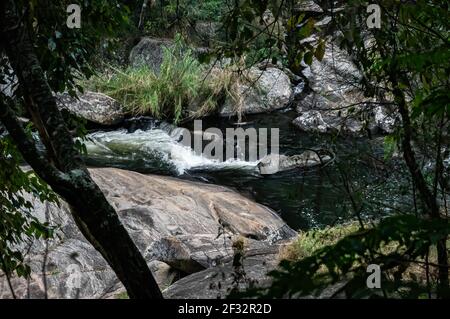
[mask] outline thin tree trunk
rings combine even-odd
[[[441,218],[437,201],[432,192],[427,185],[424,177],[417,163],[414,152],[411,145],[412,135],[412,128],[408,108],[404,94],[399,87],[399,82],[397,78],[397,74],[395,68],[391,72],[389,76],[394,89],[393,92],[396,104],[398,105],[400,114],[402,118],[403,133],[402,142],[402,146],[404,158],[415,184],[428,210],[429,216],[434,219],[439,219],[443,223],[447,223],[447,220]],[[447,243],[447,236],[439,240],[437,244],[438,270],[439,285],[438,288],[438,295],[449,288],[449,277]]]
[[[144,0],[142,5],[139,17],[138,28],[138,30],[142,31],[144,27],[144,23],[146,12],[148,6],[151,6],[151,1],[149,0]]]
[[[59,111],[33,48],[33,44],[28,35],[20,19],[13,0],[1,1],[0,8],[1,40],[2,45],[17,76],[25,97],[30,99],[36,112],[34,122],[38,127],[45,144],[52,148],[48,153],[55,155],[54,166],[37,151],[35,143],[27,136],[7,102],[0,95],[0,118],[25,159],[39,176],[51,186],[53,190],[63,198],[70,206],[73,217],[81,231],[88,240],[103,256],[127,289],[130,298],[162,298],[162,295],[144,259],[119,219],[115,210],[109,203],[100,189],[95,183],[91,177],[75,147],[72,137]]]

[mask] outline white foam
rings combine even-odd
[[[202,155],[198,155],[189,147],[179,143],[165,131],[160,129],[154,129],[143,131],[141,129],[129,134],[125,129],[107,132],[96,132],[88,135],[85,144],[87,149],[88,155],[103,156],[111,156],[115,153],[119,152],[121,157],[125,154],[130,154],[130,157],[137,153],[152,155],[153,158],[156,153],[162,160],[173,164],[176,168],[178,173],[182,174],[189,170],[209,170],[238,169],[255,170],[258,162],[250,162],[237,159],[230,159],[226,161],[213,160]]]

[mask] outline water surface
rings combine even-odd
[[[295,113],[291,112],[282,112],[268,115],[247,116],[244,127],[267,128],[280,128],[280,153],[288,155],[300,154],[307,149],[329,149],[337,156],[332,163],[322,168],[297,169],[266,176],[260,175],[256,167],[257,163],[240,160],[216,161],[197,155],[192,149],[177,142],[176,130],[170,125],[140,120],[138,124],[109,131],[97,131],[88,135],[89,140],[86,144],[88,152],[87,161],[90,166],[112,166],[147,173],[167,174],[231,187],[244,195],[272,208],[294,229],[307,229],[345,222],[359,217],[365,219],[378,218],[394,211],[400,211],[408,205],[407,182],[403,177],[401,165],[394,160],[388,162],[384,161],[383,137],[346,138],[337,136],[312,134],[299,131],[291,123]],[[219,127],[225,133],[225,127],[237,127],[233,120],[205,119],[203,123],[203,130],[209,127]],[[193,124],[188,124],[187,128],[193,129]]]

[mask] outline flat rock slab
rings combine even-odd
[[[273,210],[252,201],[225,187],[182,180],[165,176],[145,175],[134,172],[111,168],[89,169],[92,176],[116,210],[121,220],[147,261],[161,288],[167,288],[177,276],[173,273],[183,274],[203,271],[209,267],[218,267],[231,261],[233,251],[231,247],[235,238],[244,238],[248,244],[248,251],[270,249],[280,242],[295,236],[296,232],[289,228]],[[35,208],[31,213],[42,221],[48,220],[52,225],[58,225],[57,236],[46,244],[40,241],[34,242],[27,255],[27,261],[32,269],[32,276],[29,282],[23,279],[12,278],[14,289],[18,298],[44,298],[46,289],[49,298],[103,298],[116,297],[124,288],[101,256],[82,236],[71,217],[66,203],[62,202],[60,207],[30,198]],[[12,297],[4,277],[0,277],[0,298]],[[47,284],[45,289],[43,268]]]

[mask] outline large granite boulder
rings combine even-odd
[[[56,95],[57,106],[62,110],[66,110],[78,117],[97,124],[104,125],[114,125],[120,123],[124,118],[124,111],[122,105],[114,99],[102,93],[88,91],[79,95],[78,98],[73,97],[66,93]]]
[[[226,117],[242,114],[250,114],[263,113],[285,108],[290,101],[293,93],[292,86],[288,75],[278,68],[273,67],[269,67],[264,70],[252,67],[243,79],[239,83],[235,85],[234,92],[234,98],[228,97],[220,111],[220,115]]]
[[[156,73],[159,73],[160,69],[163,59],[164,48],[169,48],[173,45],[173,41],[169,39],[154,38],[148,37],[143,37],[140,41],[131,51],[129,57],[129,62],[130,66],[134,67],[147,66]]]
[[[349,135],[364,135],[368,131],[372,133],[393,133],[397,120],[395,115],[387,107],[377,102],[385,102],[386,97],[369,98],[365,97],[361,87],[362,75],[348,54],[338,46],[337,40],[327,42],[323,61],[314,60],[311,66],[306,66],[302,73],[308,81],[310,92],[297,105],[297,111],[299,115],[292,123],[305,132],[330,133],[339,133]],[[304,40],[314,45],[317,40],[314,36]]]
[[[189,30],[189,35],[191,39],[195,41],[201,45],[210,46],[216,37],[217,33],[220,28],[220,24],[216,22],[212,21],[196,21],[194,25],[193,24]]]
[[[147,261],[161,288],[167,288],[174,280],[187,273],[193,273],[224,264],[232,258],[233,252],[231,247],[236,238],[245,238],[249,243],[249,249],[271,247],[296,235],[273,211],[248,199],[225,187],[182,180],[170,177],[147,175],[112,168],[90,169],[92,176],[116,210],[121,220]],[[49,298],[105,298],[116,297],[125,290],[102,257],[82,236],[71,217],[66,203],[62,202],[60,206],[41,202],[37,199],[30,198],[34,206],[32,214],[43,221],[47,220],[53,225],[58,225],[55,239],[46,243],[39,241],[34,242],[26,258],[32,269],[32,276],[30,281],[18,278],[11,278],[16,295],[20,298],[42,298],[45,290],[44,277],[47,283],[47,291]],[[12,297],[4,277],[0,277],[0,298]]]

